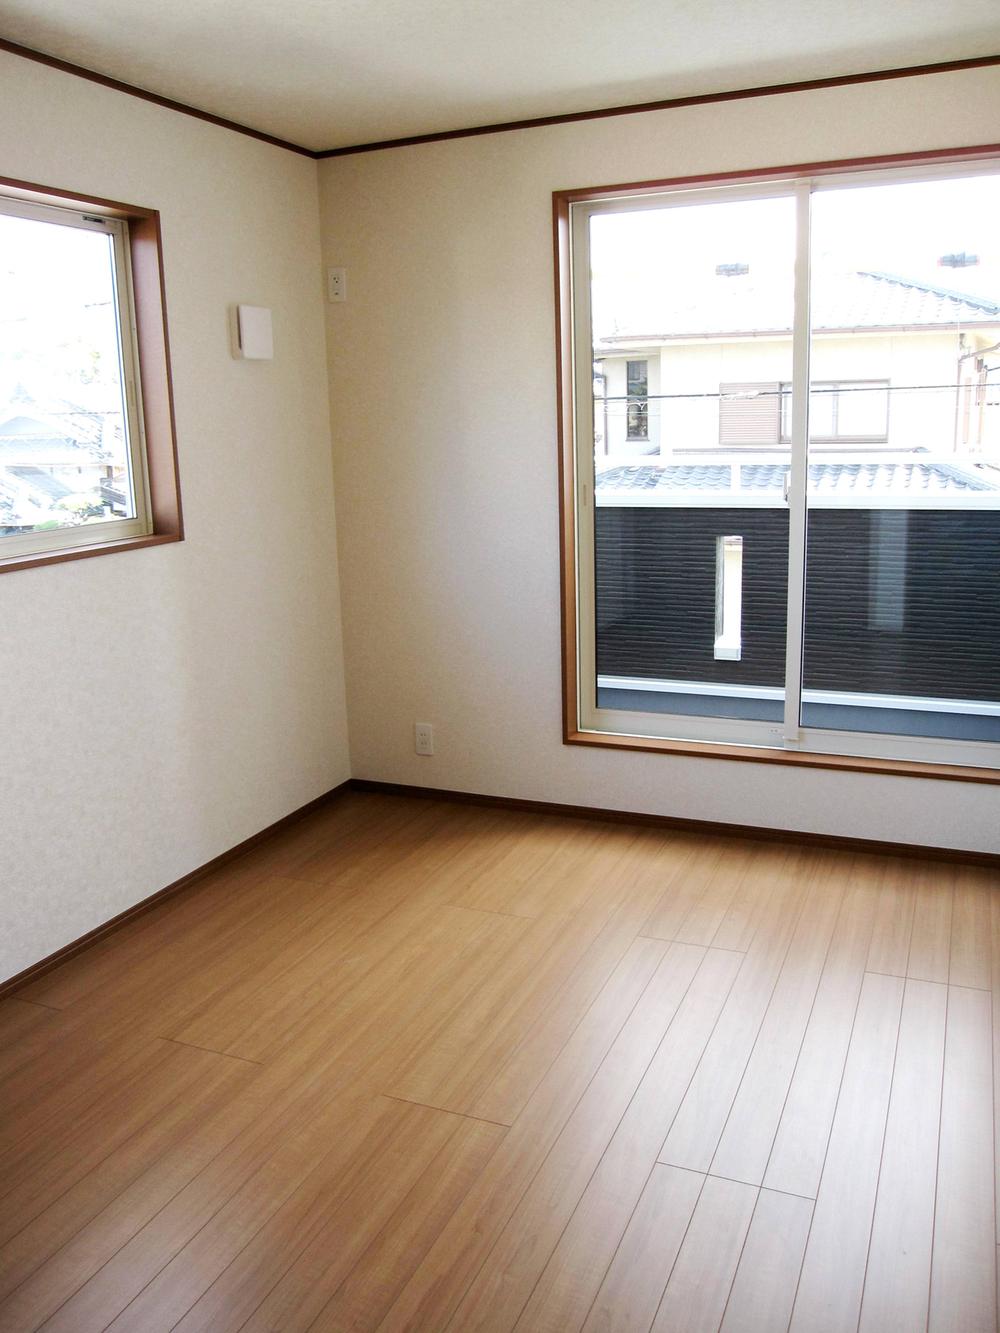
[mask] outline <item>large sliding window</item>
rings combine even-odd
[[[901,167],[778,175],[734,183],[557,195],[563,304],[565,454],[566,731],[573,741],[736,747],[762,758],[933,765],[960,773],[1000,768],[1000,232],[1000,160],[964,160]],[[617,416],[633,438],[639,397],[659,423],[660,452],[629,457],[604,448]]]

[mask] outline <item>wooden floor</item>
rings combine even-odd
[[[993,870],[547,817],[356,793],[345,797],[1,1003],[0,1330],[168,1330],[515,1330],[526,1333],[717,1330],[975,1333],[996,1328],[994,1014],[1000,979],[1000,894]]]

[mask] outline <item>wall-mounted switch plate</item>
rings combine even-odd
[[[334,303],[347,302],[347,271],[345,267],[329,267],[327,271],[327,297],[329,302]]]

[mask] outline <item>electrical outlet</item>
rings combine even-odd
[[[347,302],[347,271],[345,267],[328,267],[327,272],[327,297],[329,302],[334,303]]]
[[[414,745],[415,751],[418,755],[429,756],[433,755],[434,751],[433,724],[418,722],[414,724]]]

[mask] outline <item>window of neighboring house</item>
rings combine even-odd
[[[779,442],[782,396],[780,383],[770,382],[721,383],[719,387],[719,444],[735,446],[776,446]]]
[[[888,437],[889,380],[813,382],[811,386],[810,417],[810,436],[813,441],[884,443]],[[720,383],[719,394],[719,444],[734,446],[774,446],[788,443],[791,437],[791,383],[773,382]]]
[[[648,422],[648,360],[629,360],[626,364],[627,398],[627,439],[632,440],[647,440],[649,435]]]
[[[167,360],[157,214],[99,201],[72,200],[24,183],[0,185],[0,310],[0,570],[180,539],[181,529]]]
[[[889,380],[872,380],[865,381],[812,382],[810,389],[810,436],[813,441],[850,441],[884,443],[888,437]],[[786,443],[791,437],[791,385],[784,382],[781,386],[781,440]]]

